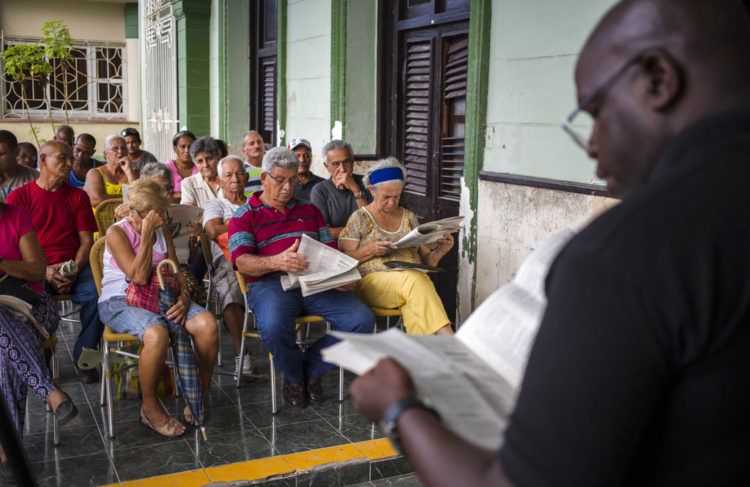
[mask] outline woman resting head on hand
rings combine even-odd
[[[127,304],[125,296],[129,281],[143,286],[149,283],[156,264],[166,258],[178,262],[170,233],[164,231],[166,209],[171,201],[158,181],[143,179],[135,182],[129,189],[129,212],[125,218],[113,224],[107,231],[103,267],[102,290],[98,305],[100,317],[114,332],[137,335],[144,344],[138,364],[143,400],[140,420],[163,436],[173,437],[183,435],[186,426],[175,418],[171,418],[162,408],[156,396],[157,382],[162,373],[169,343],[167,324],[164,316]],[[216,321],[212,314],[191,301],[186,291],[186,283],[180,272],[175,277],[179,293],[178,301],[166,312],[166,318],[184,326],[193,337],[204,401],[207,397],[218,349],[218,339]],[[186,407],[184,418],[186,422],[194,422],[190,410]]]

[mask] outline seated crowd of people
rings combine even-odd
[[[370,334],[376,321],[370,307],[400,309],[408,334],[452,334],[451,322],[429,276],[414,269],[388,273],[384,261],[392,259],[435,266],[455,244],[448,234],[433,247],[397,249],[392,244],[419,224],[414,214],[398,205],[407,176],[406,168],[392,157],[375,163],[364,177],[354,174],[353,148],[343,140],[332,140],[321,149],[328,180],[311,173],[312,145],[307,139],[292,139],[287,148],[267,148],[259,132],[249,131],[242,141],[243,158],[229,154],[224,141],[182,130],[173,137],[174,158],[163,163],[142,147],[139,132],[131,127],[105,138],[101,161],[94,158],[97,141],[91,134],[74,134],[72,127],[59,126],[54,138],[38,148],[18,141],[12,132],[0,129],[0,234],[11,236],[0,243],[0,294],[11,294],[32,304],[33,315],[47,333],[54,333],[59,321],[54,295],[79,305],[81,329],[72,354],[77,366],[84,349],[97,350],[105,325],[115,332],[135,335],[142,343],[137,367],[142,397],[141,421],[163,436],[180,436],[195,419],[187,406],[181,419],[170,417],[157,400],[157,383],[162,374],[169,344],[166,319],[182,325],[193,338],[199,378],[205,403],[219,347],[216,317],[191,297],[184,273],[175,273],[176,304],[161,314],[128,303],[129,285],[147,286],[153,278],[156,265],[164,259],[179,260],[172,232],[168,230],[170,205],[189,205],[202,209],[202,219],[189,227],[194,248],[188,259],[189,275],[202,282],[208,271],[220,315],[236,351],[235,375],[252,376],[254,359],[248,352],[241,358],[245,314],[251,311],[262,341],[284,376],[283,396],[287,404],[298,407],[323,399],[321,377],[332,366],[321,359],[321,350],[337,340],[326,335],[304,351],[295,342],[295,318],[306,314],[324,317],[331,329]],[[40,348],[44,333],[10,309],[0,305],[0,389],[19,436],[22,431],[27,386],[33,389],[64,423],[78,414],[70,398],[52,382],[51,372]],[[286,272],[302,272],[308,267],[307,257],[296,251],[304,234],[358,259],[363,279],[353,284],[305,297],[299,289],[283,290],[279,278]],[[88,257],[96,238],[104,238],[101,290],[97,290]],[[97,204],[122,197],[109,229],[99,228],[95,216]],[[97,369],[77,368],[82,381],[92,384],[100,380]],[[249,290],[243,297],[239,279],[244,279]],[[201,237],[211,243],[206,249],[200,245]]]

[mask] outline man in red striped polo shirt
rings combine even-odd
[[[337,340],[326,335],[303,353],[296,345],[294,319],[299,316],[310,314],[323,316],[330,324],[332,329],[351,332],[371,333],[375,319],[371,312],[351,291],[353,285],[304,297],[299,289],[284,291],[280,283],[280,276],[287,272],[301,272],[308,266],[307,257],[297,252],[300,238],[304,234],[332,247],[336,246],[320,210],[311,203],[298,200],[292,196],[297,177],[298,162],[293,152],[283,148],[273,148],[263,156],[261,182],[264,190],[254,193],[247,203],[238,209],[228,225],[229,243],[233,265],[243,274],[250,285],[248,299],[264,344],[274,357],[274,361],[285,376],[283,394],[286,404],[304,408],[308,401],[321,401],[323,396],[320,377],[332,366],[322,361],[320,351]]]

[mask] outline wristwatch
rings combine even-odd
[[[408,396],[398,401],[389,406],[384,415],[381,425],[383,432],[400,454],[404,454],[397,428],[398,421],[404,412],[410,409],[415,408],[422,409],[434,415],[439,421],[441,416],[433,409],[426,405],[415,396]]]
[[[365,195],[364,191],[360,190],[359,192],[355,193],[353,193],[356,200],[357,199],[361,199],[365,197]]]

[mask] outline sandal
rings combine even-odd
[[[172,416],[164,424],[157,426],[150,422],[141,409],[140,414],[140,422],[164,437],[173,438],[180,437],[186,432],[184,428],[182,432],[178,432],[180,428],[185,426]]]

